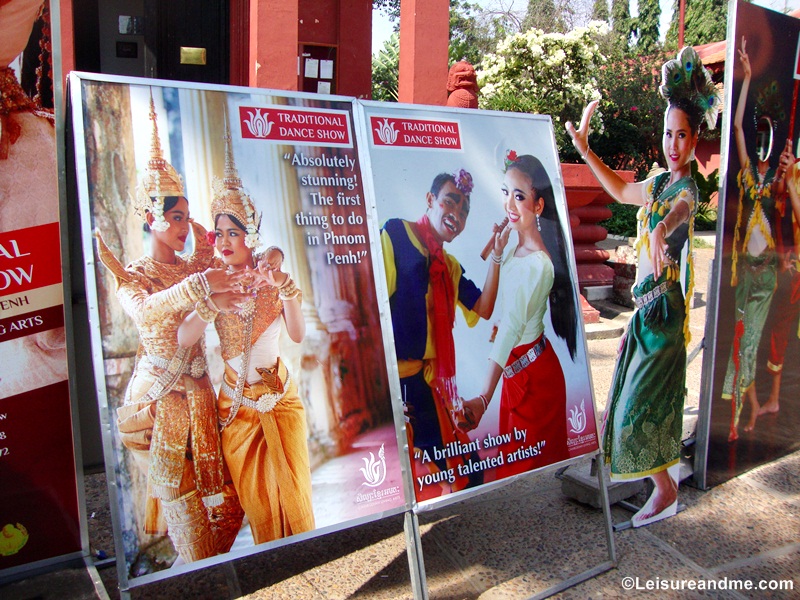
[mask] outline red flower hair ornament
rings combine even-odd
[[[517,161],[518,156],[515,150],[507,150],[506,156],[504,160],[505,170],[507,170],[511,165]]]

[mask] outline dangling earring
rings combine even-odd
[[[537,229],[540,233],[541,230],[540,217],[539,213],[536,213],[536,219]]]
[[[695,148],[693,148],[691,152],[690,158],[690,162],[696,160],[695,152]]]

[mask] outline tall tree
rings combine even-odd
[[[629,7],[629,0],[612,0],[611,11],[611,18],[612,30],[622,46],[627,47],[630,41],[632,30],[632,25]]]
[[[538,29],[548,33],[552,32],[565,33],[567,30],[567,25],[565,19],[565,13],[570,10],[568,2],[560,2],[557,4],[555,0],[529,0],[526,15],[522,23],[522,30]]]
[[[493,51],[496,46],[498,40],[506,36],[505,29],[497,19],[483,11],[480,5],[470,3],[464,0],[450,0],[450,29],[449,60],[451,64],[460,60],[465,60],[474,65],[479,64],[483,56]]]
[[[373,0],[372,2],[373,8],[378,10],[387,15],[392,22],[399,21],[400,15],[400,0]]]
[[[607,0],[594,0],[591,15],[591,19],[593,20],[606,22],[610,24],[610,14]]]
[[[659,48],[659,40],[660,18],[661,13],[659,0],[638,0],[638,6],[639,14],[636,20],[637,38],[636,48],[638,53],[645,54],[651,54]]]
[[[727,4],[726,0],[686,0],[684,32],[684,45],[699,45],[724,40],[726,36],[726,28]],[[666,47],[672,50],[678,49],[679,0],[676,0],[673,6],[673,13],[671,23],[666,36]]]

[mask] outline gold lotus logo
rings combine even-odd
[[[260,109],[256,109],[255,112],[251,111],[248,111],[249,118],[243,120],[249,131],[252,135],[258,138],[266,138],[270,133],[274,123],[270,122],[267,114],[262,115]]]
[[[375,131],[381,141],[385,144],[392,145],[396,142],[399,132],[394,129],[394,123],[390,123],[387,118],[384,118],[382,123],[379,123],[379,126],[375,128]]]

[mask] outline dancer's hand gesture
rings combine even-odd
[[[565,127],[572,140],[574,146],[581,156],[585,158],[589,149],[588,137],[589,133],[589,125],[592,116],[600,101],[596,100],[591,102],[585,107],[581,120],[580,127],[576,130],[572,122],[568,121],[565,125]]]

